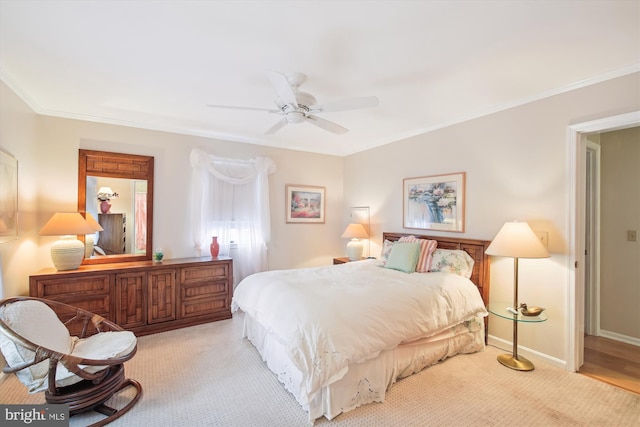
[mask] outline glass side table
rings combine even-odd
[[[517,337],[518,323],[538,323],[546,321],[548,317],[545,311],[536,316],[525,316],[518,310],[516,314],[509,310],[516,308],[513,303],[501,302],[497,302],[489,305],[487,308],[490,313],[494,315],[513,322],[513,347],[512,354],[500,354],[497,359],[500,363],[512,369],[524,371],[529,371],[534,369],[534,364],[522,356],[518,356]]]

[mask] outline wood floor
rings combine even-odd
[[[640,394],[640,347],[624,343],[601,337],[597,337],[585,335],[584,363],[578,372],[608,383]]]

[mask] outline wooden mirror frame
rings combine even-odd
[[[95,176],[111,178],[120,178],[142,180],[147,180],[147,195],[146,254],[125,254],[109,255],[84,259],[82,264],[98,264],[152,260],[153,211],[154,157],[138,155],[79,149],[78,185],[78,211],[86,217],[86,188],[87,176]],[[84,241],[85,236],[78,236],[79,240]]]

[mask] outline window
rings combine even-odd
[[[191,195],[192,199],[192,224],[194,245],[198,253],[206,255],[208,251],[203,250],[211,241],[211,236],[217,236],[220,247],[220,255],[233,255],[234,263],[234,282],[237,283],[245,277],[256,272],[268,270],[268,258],[267,253],[270,236],[270,220],[268,175],[276,171],[275,163],[271,159],[260,157],[248,160],[241,160],[218,158],[195,148],[190,155],[193,172]]]

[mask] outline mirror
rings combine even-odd
[[[78,211],[85,215],[90,213],[103,229],[94,235],[78,236],[87,244],[87,252],[82,264],[94,264],[150,260],[152,255],[154,157],[79,149],[78,187]]]

